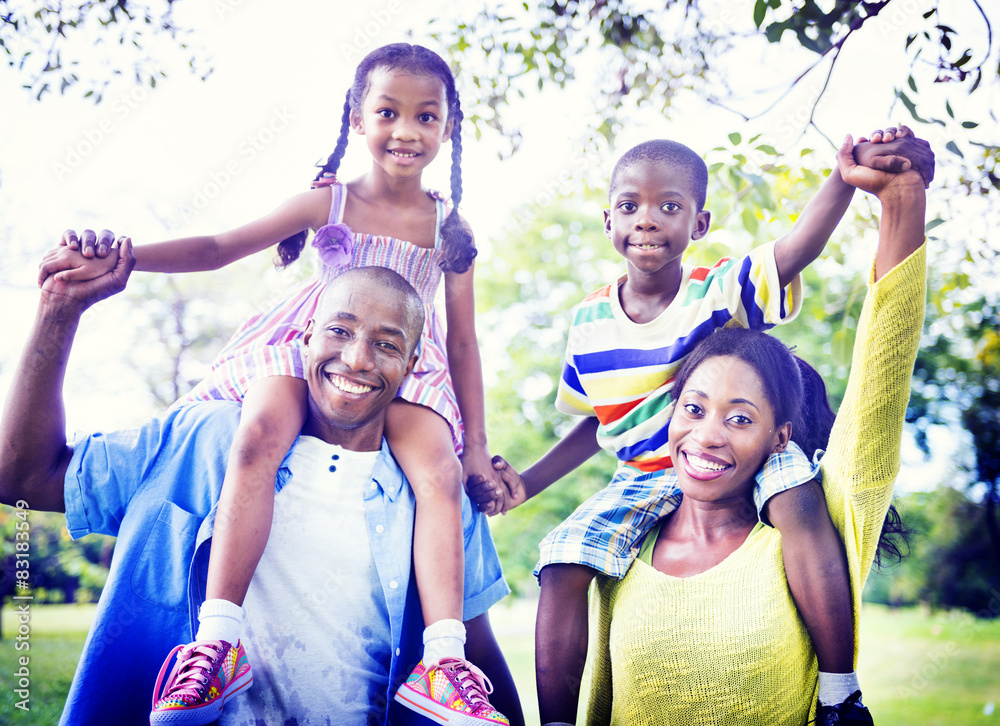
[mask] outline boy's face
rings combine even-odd
[[[627,261],[630,275],[637,274],[652,275],[679,267],[682,256],[690,241],[702,238],[709,230],[710,212],[699,210],[687,177],[669,163],[650,161],[640,161],[620,171],[610,199],[611,208],[605,211],[605,231],[615,248]]]

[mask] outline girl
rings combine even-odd
[[[445,61],[424,47],[400,43],[377,48],[360,63],[345,102],[338,143],[308,192],[297,195],[263,218],[222,234],[136,247],[136,270],[178,272],[215,269],[277,243],[282,267],[295,261],[303,249],[307,229],[318,229],[313,240],[321,261],[320,273],[270,311],[252,318],[228,343],[209,376],[183,401],[221,399],[242,401],[241,421],[231,451],[215,524],[206,591],[195,642],[181,649],[163,694],[155,694],[151,722],[207,723],[215,719],[226,698],[250,684],[249,667],[239,641],[243,600],[270,533],[277,469],[301,430],[305,418],[306,396],[300,339],[325,283],[347,268],[375,265],[393,268],[412,284],[425,303],[425,324],[416,365],[387,413],[385,435],[393,454],[409,480],[417,502],[413,545],[415,574],[425,621],[423,658],[395,698],[412,710],[465,715],[458,723],[508,724],[507,719],[490,706],[487,696],[491,689],[481,671],[464,659],[461,483],[472,477],[496,481],[486,440],[482,373],[474,325],[473,262],[476,252],[471,233],[456,211],[461,198],[461,108],[453,77]],[[446,213],[442,197],[421,188],[421,174],[448,138],[452,144],[452,209]],[[373,162],[370,172],[343,186],[335,178],[351,129],[364,136]],[[66,279],[86,279],[107,264],[86,240],[76,269],[59,273]],[[447,336],[432,303],[443,270],[445,281]],[[67,269],[65,248],[50,254],[42,266],[41,276]],[[371,388],[336,376],[331,383],[349,394],[364,396]],[[68,232],[63,241],[70,248],[80,247],[75,233]],[[221,689],[210,688],[220,666],[224,675]]]

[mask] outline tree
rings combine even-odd
[[[179,50],[188,54],[191,71],[206,77],[210,71],[200,53],[192,51],[184,38],[191,32],[177,25],[173,16],[174,0],[151,0],[136,2],[104,0],[50,3],[3,0],[0,4],[0,45],[6,54],[8,65],[24,76],[23,86],[39,100],[56,88],[61,95],[71,89],[82,91],[82,95],[99,103],[105,89],[114,77],[132,73],[137,81],[155,87],[157,79],[166,75],[157,61],[162,54]]]

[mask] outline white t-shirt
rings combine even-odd
[[[301,436],[288,462],[292,477],[276,495],[270,536],[244,602],[245,616],[242,640],[255,675],[252,688],[227,703],[220,725],[290,724],[382,725],[385,714],[392,641],[385,601],[372,553],[363,498],[380,452],[352,452],[313,437]]]

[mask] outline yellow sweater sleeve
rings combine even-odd
[[[901,439],[905,412],[909,399],[911,378],[922,329],[926,281],[926,254],[924,245],[879,280],[871,284],[859,321],[848,386],[834,425],[827,451],[821,462],[827,504],[835,526],[842,534],[848,558],[856,623],[860,614],[860,594],[873,562],[882,525],[892,497],[893,486],[899,470]],[[855,636],[855,658],[859,646]]]

